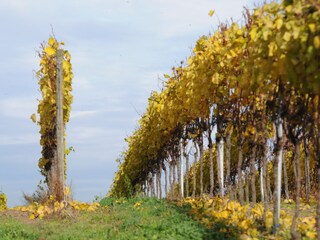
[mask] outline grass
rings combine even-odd
[[[11,239],[62,240],[77,239],[169,239],[209,239],[209,231],[185,214],[184,210],[162,200],[150,199],[135,199],[127,200],[123,199],[118,200],[112,199],[103,199],[100,205],[105,206],[94,212],[82,212],[73,216],[55,216],[47,217],[41,220],[29,220],[27,215],[22,216],[18,214],[9,211],[1,213],[0,218],[0,235],[2,240]]]
[[[201,220],[197,219],[189,205],[177,206],[176,204],[152,198],[113,199],[111,198],[105,198],[100,201],[101,207],[94,212],[80,211],[68,212],[64,214],[47,216],[42,219],[30,220],[29,213],[19,211],[9,210],[0,212],[0,240],[6,240],[17,239],[26,240],[30,239],[39,240],[66,240],[89,239],[142,239],[164,239],[168,240],[173,239],[177,240],[182,239],[243,239],[241,230],[235,226],[229,225],[223,221],[214,221],[214,224],[209,228]],[[292,216],[294,209],[294,204],[282,204],[282,209],[286,212],[288,216]],[[314,215],[314,203],[312,206],[301,211],[301,216],[306,217]],[[258,239],[276,239],[268,233],[260,229]],[[290,226],[284,226],[284,230],[279,239],[290,239],[289,229]]]

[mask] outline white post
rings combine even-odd
[[[264,169],[265,168],[261,167],[260,174],[260,184],[261,198],[261,202],[264,202],[265,197],[264,196],[264,187],[263,183],[264,185],[263,178],[263,173]]]
[[[181,175],[180,182],[180,190],[181,198],[184,198],[184,168],[183,159],[184,161],[183,156],[183,146],[181,142],[180,155],[180,172],[181,170],[180,175]]]
[[[283,150],[281,147],[279,151],[278,161],[278,165],[277,180],[278,184],[277,198],[277,202],[276,202],[278,210],[278,219],[280,219],[280,211],[281,193],[281,187],[282,169],[283,154]],[[277,129],[278,133],[278,138],[281,139],[283,138],[283,130],[282,121],[281,119]]]
[[[283,122],[280,116],[279,116],[276,123],[277,143],[279,149],[278,149],[276,162],[275,169],[275,176],[274,203],[274,209],[273,224],[273,228],[271,232],[276,233],[280,225],[280,213],[281,193],[281,184],[282,168],[283,148],[282,150],[283,132]]]
[[[224,142],[222,136],[219,141],[217,143],[218,157],[218,173],[219,181],[220,187],[219,185],[220,191],[220,196],[223,197],[224,197]]]

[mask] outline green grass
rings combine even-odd
[[[192,219],[187,215],[184,209],[179,208],[174,205],[162,200],[152,199],[140,199],[139,198],[126,200],[104,199],[100,202],[106,208],[101,208],[95,212],[83,212],[73,216],[57,217],[50,217],[39,220],[32,221],[25,217],[20,217],[0,215],[0,239],[44,239],[48,240],[87,239],[164,239],[168,240],[173,239],[210,239],[208,230]],[[142,204],[139,206],[135,205],[138,202]]]
[[[0,240],[12,240],[10,239],[25,240],[31,239],[38,240],[47,240],[106,239],[140,239],[163,239],[167,240],[174,239],[196,239],[241,239],[241,231],[235,227],[226,225],[226,222],[216,221],[212,228],[208,229],[192,218],[196,218],[187,204],[180,208],[173,203],[169,203],[164,200],[159,200],[151,198],[116,199],[106,198],[99,203],[103,206],[94,212],[70,212],[58,215],[45,217],[44,219],[29,220],[29,214],[11,210],[2,212],[0,210]],[[311,207],[301,210],[301,216],[313,216],[315,207],[313,203]],[[282,209],[292,217],[294,209],[294,204],[282,204]],[[284,229],[281,235],[283,239],[289,239],[290,235],[289,230],[290,226],[285,226],[286,230]],[[261,230],[258,239],[269,239],[270,233]]]
[[[16,220],[11,218],[1,217],[0,220],[0,239],[4,240],[19,239],[17,240],[28,239],[39,239],[39,234],[36,233],[33,229],[33,227],[22,223]]]

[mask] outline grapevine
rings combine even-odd
[[[299,196],[301,195],[300,150],[308,154],[304,164],[312,180],[304,182],[318,182],[312,186],[314,195],[319,191],[317,169],[320,169],[320,107],[319,103],[320,87],[320,7],[317,1],[287,1],[265,4],[251,12],[247,9],[243,26],[236,23],[220,25],[216,32],[211,35],[201,37],[197,42],[186,64],[173,68],[172,75],[165,74],[166,82],[163,91],[151,93],[146,111],[139,122],[139,128],[127,140],[128,148],[116,174],[110,194],[114,196],[127,196],[132,194],[132,188],[136,193],[143,192],[149,196],[162,196],[161,184],[154,184],[154,179],[164,175],[165,186],[169,178],[169,189],[165,188],[165,196],[189,197],[194,187],[193,196],[207,194],[214,195],[220,190],[219,194],[223,196],[224,192],[223,161],[227,161],[227,197],[239,200],[242,206],[246,202],[263,202],[265,208],[262,217],[266,219],[268,203],[273,198],[275,202],[273,229],[275,233],[279,226],[280,212],[276,202],[280,203],[281,189],[280,183],[282,162],[289,162],[292,169],[289,177],[290,195],[295,196],[296,207],[291,232],[293,239],[298,237],[295,224],[299,215]],[[184,145],[192,146],[194,157],[194,164],[184,177],[194,176],[194,184],[180,194],[177,188],[184,189],[177,171],[185,157],[181,153],[181,143],[187,141]],[[211,166],[219,172],[214,177],[208,166],[203,169],[203,159],[207,155],[211,156]],[[203,140],[206,136],[208,142],[212,142],[211,134],[215,134],[216,143],[203,153]],[[294,158],[282,160],[285,151],[294,151]],[[212,162],[212,150],[217,154],[217,164]],[[320,214],[317,218],[318,233],[320,234]],[[217,149],[226,149],[226,157]],[[260,192],[256,194],[257,182],[259,180]],[[196,171],[199,159],[200,177]],[[223,145],[227,140],[231,142],[224,148]],[[270,185],[276,190],[272,194]],[[270,174],[274,180],[271,184]]]
[[[37,111],[40,116],[40,120],[37,122],[40,127],[40,132],[41,136],[40,143],[42,147],[42,156],[39,160],[38,165],[43,176],[45,176],[47,183],[51,180],[48,179],[48,173],[51,169],[51,164],[55,155],[56,147],[56,83],[56,55],[57,49],[61,48],[64,44],[63,42],[58,42],[54,37],[50,37],[47,43],[43,43],[41,46],[41,51],[39,52],[40,62],[40,69],[36,74],[39,81],[40,89],[43,98],[39,102]],[[71,95],[73,74],[72,72],[71,57],[68,51],[64,49],[63,70],[63,121],[65,125],[68,122],[70,117],[71,105],[73,101],[73,96]],[[65,140],[66,134],[64,134],[65,154],[64,165],[65,163],[64,174],[66,179],[66,154],[68,153],[68,149],[66,149],[66,142]]]

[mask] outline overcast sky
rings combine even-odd
[[[9,206],[22,204],[22,192],[33,193],[42,178],[37,165],[41,150],[39,142],[39,127],[30,120],[30,115],[36,112],[40,92],[34,73],[38,69],[39,61],[36,52],[42,42],[47,40],[53,30],[57,40],[65,42],[65,47],[71,54],[74,74],[73,87],[74,102],[72,106],[71,119],[67,126],[67,146],[74,146],[75,152],[68,156],[68,183],[72,181],[75,198],[82,201],[92,201],[95,196],[103,196],[107,193],[117,168],[116,159],[126,147],[125,137],[129,136],[137,126],[138,116],[144,112],[151,90],[158,90],[162,85],[161,80],[164,73],[170,73],[170,69],[189,56],[192,48],[199,37],[215,30],[219,21],[223,22],[231,18],[235,20],[241,19],[243,5],[253,9],[253,2],[260,2],[249,0],[79,0],[58,0],[54,1],[40,0],[0,0],[0,27],[1,31],[0,60],[0,190],[7,194]],[[215,15],[209,18],[208,13],[211,9],[215,10]]]

